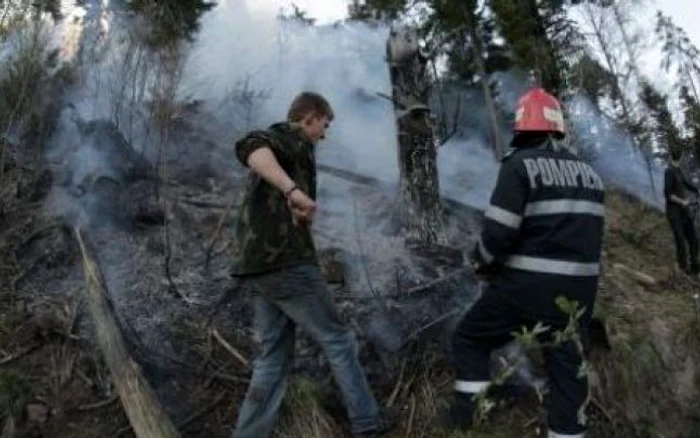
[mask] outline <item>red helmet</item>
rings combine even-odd
[[[519,132],[527,131],[552,132],[565,136],[564,120],[563,113],[560,105],[556,98],[541,88],[534,88],[522,96],[518,101],[515,120],[514,131]]]

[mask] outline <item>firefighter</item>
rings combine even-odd
[[[497,182],[485,214],[484,228],[470,259],[476,274],[488,282],[482,295],[460,320],[453,338],[456,378],[451,405],[443,414],[448,427],[465,430],[472,426],[476,405],[474,395],[490,388],[489,358],[491,352],[513,340],[512,333],[521,331],[522,327],[533,328],[539,321],[550,328],[549,333],[565,329],[570,317],[556,306],[559,295],[575,301],[586,310],[579,320],[583,331],[590,321],[597,289],[604,220],[604,187],[600,175],[559,142],[565,137],[563,113],[557,100],[541,88],[534,88],[518,100],[511,151],[502,160]],[[549,382],[549,392],[547,396],[549,438],[582,437],[585,427],[579,422],[577,414],[587,398],[587,380],[578,376],[582,358],[574,342],[569,341],[543,351]]]
[[[670,156],[669,164],[665,172],[664,183],[664,191],[666,203],[666,214],[671,228],[675,243],[678,269],[692,276],[697,276],[699,272],[698,257],[698,241],[690,209],[691,201],[686,194],[688,190],[700,194],[697,188],[686,180],[680,167],[682,153],[681,149],[672,149]],[[688,247],[686,251],[686,243]]]

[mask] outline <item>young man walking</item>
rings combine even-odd
[[[240,162],[251,169],[236,231],[237,245],[237,261],[232,274],[242,280],[244,287],[253,291],[254,309],[254,332],[259,352],[254,362],[252,378],[232,438],[269,438],[276,423],[293,357],[296,326],[301,327],[323,348],[343,396],[354,437],[375,437],[389,428],[388,420],[379,410],[358,359],[356,343],[351,332],[341,320],[334,306],[319,268],[311,229],[316,207],[316,176],[315,145],[322,139],[335,115],[325,97],[305,91],[295,98],[288,112],[287,122],[274,124],[266,130],[252,132],[236,143],[236,153]]]
[[[523,96],[518,103],[511,153],[503,159],[495,188],[485,215],[484,228],[472,257],[475,273],[487,276],[488,284],[479,300],[473,305],[460,321],[453,340],[457,374],[454,390],[454,401],[443,418],[451,427],[470,429],[476,408],[475,395],[490,386],[489,354],[513,339],[512,333],[521,331],[522,327],[533,328],[539,321],[555,332],[567,328],[569,316],[556,307],[556,299],[561,296],[579,303],[585,310],[579,321],[584,328],[590,321],[597,289],[604,220],[604,187],[601,179],[592,168],[559,144],[557,140],[565,136],[563,115],[557,99],[537,87]],[[585,376],[579,376],[582,358],[574,342],[565,342],[557,347],[543,351],[550,384],[547,399],[549,438],[582,438],[586,426],[579,422],[578,412],[584,408],[588,390]]]
[[[680,167],[682,151],[672,149],[668,166],[665,172],[664,183],[664,191],[666,203],[666,213],[675,242],[677,262],[678,269],[692,276],[697,276],[700,272],[698,261],[698,240],[692,216],[689,207],[691,202],[686,194],[686,189],[698,193],[698,189],[686,180]]]

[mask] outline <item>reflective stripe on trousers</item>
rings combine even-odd
[[[584,263],[550,259],[518,255],[513,255],[508,258],[504,264],[509,267],[529,271],[570,276],[598,276],[600,271],[599,263]]]

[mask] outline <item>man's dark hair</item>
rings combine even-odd
[[[334,116],[333,110],[327,100],[319,94],[312,92],[303,92],[296,96],[289,108],[287,119],[290,122],[298,122],[311,113],[318,117],[326,116],[329,120],[333,120]]]

